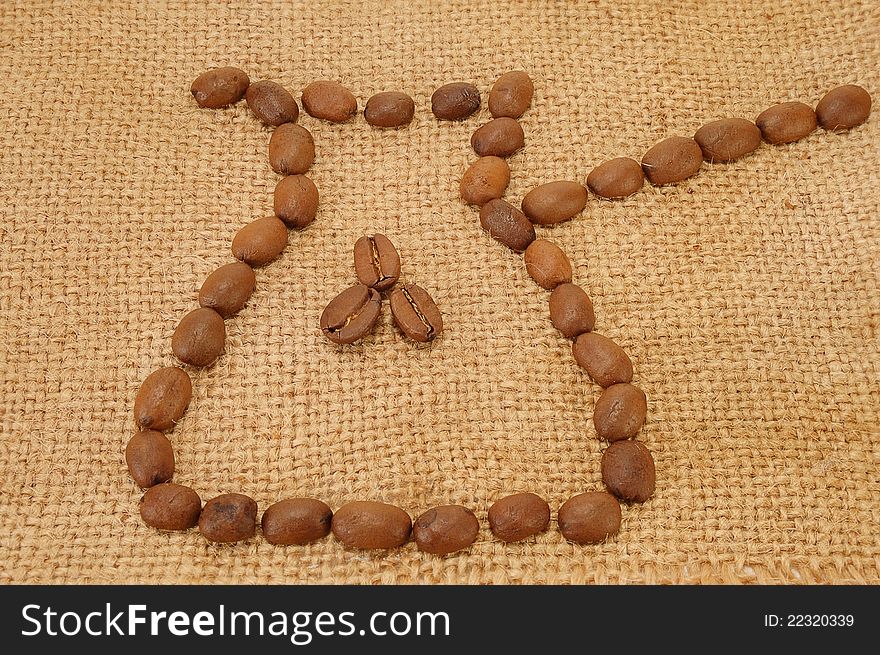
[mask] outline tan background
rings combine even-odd
[[[624,203],[593,199],[576,220],[541,232],[564,247],[597,307],[597,330],[618,340],[634,358],[637,381],[650,397],[649,423],[640,435],[656,456],[657,496],[643,506],[625,507],[622,533],[598,548],[568,545],[555,529],[555,510],[568,496],[600,487],[600,452],[591,419],[596,390],[547,319],[547,295],[525,275],[521,260],[483,234],[475,213],[457,198],[458,179],[473,156],[469,135],[488,118],[485,102],[479,114],[460,124],[438,123],[429,112],[429,96],[439,84],[470,79],[486,93],[499,73],[522,67],[535,78],[536,97],[524,119],[527,147],[511,159],[513,178],[507,196],[514,203],[540,181],[585,178],[592,167],[613,155],[638,157],[659,138],[692,134],[703,122],[726,116],[753,116],[779,100],[799,99],[814,104],[829,89],[844,82],[880,92],[880,6],[877,3],[168,3],[3,2],[0,16],[0,580],[9,582],[880,582],[879,118],[841,136],[818,131],[801,143],[759,151],[731,165],[706,166],[697,177],[674,188],[647,188]],[[311,172],[323,199],[316,223],[291,239],[280,261],[258,272],[258,290],[240,317],[228,322],[227,356],[194,377],[194,400],[173,439],[180,482],[194,486],[206,498],[228,490],[253,494],[261,508],[287,495],[314,495],[337,507],[351,498],[399,503],[412,514],[452,501],[474,507],[484,527],[469,552],[444,559],[420,554],[413,545],[382,555],[347,552],[331,539],[304,548],[274,548],[261,539],[233,546],[209,545],[195,532],[162,535],[141,524],[121,452],[132,431],[131,406],[140,381],[155,368],[173,363],[169,342],[176,321],[196,305],[196,292],[209,271],[230,260],[229,243],[237,228],[269,212],[276,179],[265,159],[269,129],[259,126],[243,103],[222,111],[198,110],[188,86],[212,65],[242,66],[254,79],[271,78],[298,92],[311,80],[339,79],[357,95],[361,106],[373,92],[401,88],[417,99],[412,127],[396,132],[372,130],[361,118],[342,126],[299,120],[316,135],[318,158]],[[386,310],[379,327],[362,345],[337,349],[318,334],[318,316],[329,298],[354,280],[350,246],[362,233],[383,230],[400,247],[406,280],[425,285],[443,308],[446,333],[430,347],[418,347],[399,336]],[[490,538],[484,513],[494,498],[518,490],[535,490],[554,507],[554,523],[548,532],[524,544],[505,545]]]

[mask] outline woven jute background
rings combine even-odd
[[[564,247],[597,308],[597,329],[626,347],[649,399],[649,422],[640,435],[657,459],[658,491],[647,504],[625,507],[621,534],[601,547],[571,546],[556,531],[555,509],[573,494],[602,487],[592,409],[598,393],[548,320],[547,295],[528,278],[521,260],[480,230],[476,211],[458,200],[458,180],[473,156],[468,137],[489,116],[486,108],[462,123],[438,123],[430,113],[430,94],[446,81],[471,80],[485,93],[504,71],[523,68],[535,79],[536,99],[523,118],[527,146],[510,160],[514,175],[506,197],[515,204],[535,184],[556,179],[584,180],[594,165],[614,156],[638,157],[666,135],[691,135],[703,122],[732,115],[752,118],[769,105],[794,98],[813,104],[833,86],[854,82],[880,94],[880,6],[875,2],[506,2],[101,3],[20,1],[0,3],[0,524],[0,580],[7,582],[347,582],[356,583],[661,582],[880,582],[880,357],[878,353],[880,229],[880,116],[844,135],[819,131],[796,145],[769,147],[729,165],[706,165],[698,176],[673,188],[646,188],[623,203],[591,200],[583,215],[540,233]],[[460,503],[475,509],[484,529],[471,550],[445,558],[423,555],[412,545],[380,555],[347,551],[330,537],[307,547],[273,547],[260,538],[237,545],[210,545],[196,532],[166,534],[145,527],[136,512],[141,493],[127,476],[122,449],[133,432],[132,403],[140,382],[152,369],[173,363],[169,337],[210,270],[231,260],[230,239],[243,224],[269,213],[276,177],[266,160],[269,132],[241,104],[219,111],[197,109],[188,89],[206,68],[230,64],[299,92],[310,80],[339,79],[363,102],[378,90],[403,89],[416,99],[417,115],[409,129],[379,132],[359,118],[341,126],[300,118],[316,139],[318,156],[310,174],[322,193],[318,218],[306,231],[292,232],[286,254],[258,274],[258,288],[245,311],[228,323],[227,353],[209,370],[193,371],[194,402],[170,437],[177,450],[177,479],[207,497],[232,490],[251,494],[262,508],[283,497],[313,495],[336,507],[353,498],[398,503],[414,516],[435,504]],[[405,341],[386,310],[375,333],[360,344],[340,349],[321,337],[317,319],[328,300],[354,281],[351,245],[371,230],[385,232],[401,251],[405,279],[427,287],[443,310],[447,332],[429,347]],[[508,546],[492,538],[485,521],[487,507],[501,495],[525,489],[547,498],[555,514],[549,531],[532,540]]]

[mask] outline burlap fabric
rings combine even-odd
[[[781,100],[815,101],[836,84],[857,83],[880,93],[880,6],[875,2],[694,2],[671,3],[291,2],[167,3],[5,2],[0,5],[0,195],[3,219],[0,228],[0,580],[7,582],[327,582],[372,583],[757,582],[761,583],[878,582],[880,563],[878,220],[879,116],[845,135],[817,132],[797,145],[762,148],[736,164],[708,166],[691,181],[669,188],[646,188],[626,202],[591,202],[577,219],[539,232],[564,247],[597,308],[597,329],[626,347],[649,399],[649,423],[639,436],[655,453],[657,494],[645,505],[624,508],[622,532],[608,544],[585,548],[566,543],[555,528],[555,510],[574,493],[600,488],[600,445],[590,422],[597,392],[548,320],[547,295],[527,277],[521,259],[488,237],[458,197],[459,177],[474,157],[468,139],[488,110],[460,123],[437,122],[428,110],[433,89],[452,80],[474,81],[485,94],[501,72],[523,68],[535,78],[536,98],[522,121],[528,145],[510,160],[514,175],[506,197],[516,204],[535,184],[556,179],[584,180],[594,165],[614,156],[636,157],[666,135],[689,135],[708,119],[749,116]],[[292,234],[284,256],[258,273],[258,289],[241,315],[227,323],[227,353],[212,369],[194,373],[194,403],[173,433],[179,480],[207,498],[229,490],[251,494],[262,508],[283,497],[310,495],[336,506],[355,498],[397,503],[415,515],[435,504],[460,503],[474,508],[484,525],[476,546],[445,559],[420,554],[413,545],[378,555],[345,551],[332,537],[304,548],[273,547],[260,538],[234,546],[209,545],[197,532],[161,534],[142,525],[122,452],[133,430],[132,402],[139,383],[152,369],[173,363],[169,337],[209,271],[230,260],[230,239],[243,224],[270,213],[275,176],[265,158],[269,134],[241,103],[225,111],[198,110],[188,91],[191,81],[208,67],[229,64],[298,92],[313,79],[339,79],[363,102],[376,91],[400,88],[416,98],[417,118],[401,132],[372,130],[361,117],[343,126],[300,118],[316,138],[318,157],[310,173],[321,192],[321,208],[313,226]],[[318,316],[328,300],[355,280],[350,250],[358,235],[382,230],[400,247],[405,279],[428,288],[443,310],[447,332],[427,348],[404,340],[386,310],[375,333],[359,345],[338,349],[319,335]],[[555,509],[551,530],[525,543],[506,545],[490,537],[485,510],[499,496],[523,489],[543,495]]]

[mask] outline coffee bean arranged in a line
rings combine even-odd
[[[769,144],[781,144],[790,143],[801,139],[812,133],[817,128],[817,119],[814,110],[803,102],[786,102],[771,107],[759,114],[755,121],[762,134],[763,139]]]
[[[253,499],[245,495],[236,493],[228,493],[216,497],[206,502],[200,514],[198,524],[200,532],[208,541],[220,543],[230,543],[245,540],[253,537],[256,531],[256,524],[257,504]]]
[[[240,69],[228,66],[210,70],[199,76],[193,83],[191,87],[191,93],[200,107],[214,109],[226,107],[239,101],[245,94],[250,84],[249,76]]]
[[[412,536],[419,550],[436,555],[446,555],[467,548],[475,541],[479,531],[479,524],[478,520],[472,511],[459,505],[447,505],[430,509],[419,516],[413,524]]]
[[[226,343],[226,325],[223,321],[223,317],[212,309],[205,307],[199,307],[183,317],[171,337],[171,349],[179,360],[186,364],[201,367],[210,366],[223,354],[223,350]]]
[[[515,119],[519,118],[529,108],[534,92],[534,87],[531,79],[528,74],[522,71],[511,71],[500,76],[493,86],[489,94],[488,107],[493,117],[507,117]]]
[[[592,301],[584,290],[577,285],[570,283],[564,283],[555,287],[551,293],[549,301],[549,311],[552,324],[567,338],[574,338],[593,329],[595,322],[595,315]]]
[[[232,253],[236,258],[253,267],[260,267],[268,264],[276,259],[283,251],[287,244],[288,234],[285,224],[276,217],[272,216],[258,219],[241,228],[232,240]]]
[[[395,285],[401,274],[401,264],[399,255],[392,242],[381,233],[369,236],[363,236],[356,241],[354,248],[354,264],[357,277],[361,284],[372,288],[380,292],[386,291]]]
[[[442,86],[433,93],[431,101],[432,105],[432,112],[439,120],[463,120],[479,109],[481,101],[480,91],[473,84],[464,82],[454,82]]]
[[[471,144],[475,152],[482,157],[487,156],[508,157],[524,146],[524,131],[518,122],[511,118],[502,117],[494,119],[476,130],[471,137]]]
[[[609,441],[616,441],[634,437],[645,423],[647,412],[647,399],[645,393],[635,385],[628,383],[617,383],[606,388],[595,403],[594,410],[594,424],[598,438]]]
[[[647,179],[653,184],[658,186],[677,183],[690,177],[698,172],[703,162],[703,153],[698,143],[690,138],[674,136],[660,142],[648,150],[642,159],[642,168]]]
[[[569,181],[557,181],[543,184],[531,190],[522,200],[522,210],[534,224],[549,225],[559,223],[570,219],[578,214],[585,208],[587,201],[587,192],[584,186],[578,183]]]
[[[486,156],[479,159],[470,166],[462,177],[460,185],[460,194],[465,203],[481,206],[494,199],[501,198],[510,181],[510,168],[504,159],[494,156]]]
[[[413,284],[408,284],[393,290],[389,295],[389,299],[392,315],[396,325],[409,338],[418,342],[430,342],[440,335],[443,329],[443,322],[441,312],[428,292],[420,286]]]
[[[844,85],[829,91],[819,102],[816,107],[816,113],[818,122],[824,129],[832,131],[851,129],[865,122],[870,114],[872,102],[871,97],[864,88],[854,85]]]
[[[304,229],[316,219],[319,201],[319,196],[317,188],[310,178],[304,175],[289,175],[281,179],[275,187],[273,205],[275,214],[289,228]]]
[[[335,81],[317,81],[308,85],[302,92],[302,102],[304,110],[311,116],[331,122],[340,123],[348,120],[357,113],[357,101],[355,97],[347,88]]]
[[[125,459],[132,478],[141,488],[148,488],[171,479],[175,469],[175,463],[172,445],[163,433],[153,430],[143,430],[135,434],[129,441],[125,450]]]
[[[278,83],[267,80],[262,80],[250,85],[245,94],[245,99],[250,110],[263,123],[270,126],[279,126],[286,123],[294,123],[298,120],[299,108],[293,95]]]
[[[492,199],[480,208],[480,222],[482,227],[494,238],[516,252],[524,252],[536,238],[535,227],[522,212],[502,199]]]
[[[491,531],[500,539],[506,542],[514,542],[523,540],[542,532],[547,528],[550,520],[550,509],[547,502],[535,494],[526,492],[507,496],[497,501],[489,508],[488,519]]]
[[[757,126],[750,121],[740,118],[729,118],[710,122],[698,129],[694,137],[702,152],[704,160],[710,163],[733,161],[750,153],[757,149],[761,142],[761,133]]]
[[[616,534],[619,530],[621,522],[621,508],[619,502],[613,495],[603,492],[587,492],[575,496],[564,503],[559,509],[557,518],[559,530],[567,540],[580,544],[597,544]]]
[[[632,381],[633,373],[632,362],[624,350],[612,340],[594,332],[580,334],[573,344],[573,355],[578,365],[585,369],[591,378],[602,387],[607,387],[620,383],[628,383]]]
[[[375,127],[386,128],[394,128],[401,127],[410,123],[414,117],[415,105],[413,99],[405,93],[393,91],[376,93],[367,101],[364,111],[364,117],[367,123]]]
[[[527,272],[538,285],[547,290],[551,291],[560,285],[572,282],[572,266],[564,251],[555,244],[547,240],[537,239],[530,244],[523,254]]]
[[[653,495],[656,483],[656,476],[654,460],[649,450],[641,443],[634,440],[621,440],[611,444],[604,452],[601,461],[602,478],[610,492],[622,500],[629,502],[645,502]]]
[[[330,532],[333,513],[328,505],[319,500],[308,498],[294,498],[276,502],[264,511],[261,521],[262,532],[267,542],[278,545],[303,545],[324,537]]]
[[[199,302],[200,306],[213,309],[225,319],[233,316],[243,309],[255,289],[256,279],[254,271],[248,264],[239,261],[221,266],[207,277],[199,292]]]
[[[270,165],[275,172],[284,175],[296,175],[306,173],[313,163],[315,158],[315,145],[312,135],[307,129],[293,123],[285,123],[275,129],[270,139],[268,147],[268,156]]]
[[[323,333],[332,342],[342,345],[350,344],[362,338],[371,332],[379,318],[381,310],[381,297],[377,291],[362,284],[358,284],[345,290],[335,297],[325,308],[320,318],[320,326]]]
[[[150,487],[144,494],[140,502],[139,511],[143,521],[148,525],[159,530],[174,531],[187,530],[197,525],[202,507],[201,499],[193,489],[182,485],[171,483],[165,483]]]
[[[354,501],[344,505],[335,512],[332,518],[332,531],[337,540],[346,546],[358,549],[391,549],[402,545],[408,541],[411,533],[412,525],[410,516],[403,510],[396,506],[374,501]]]
[[[142,383],[137,393],[134,404],[135,420],[140,428],[160,431],[170,430],[181,419],[192,398],[192,385],[190,377],[184,370],[173,366],[159,369],[151,373]]]
[[[641,165],[634,160],[626,157],[619,157],[603,163],[592,170],[587,179],[587,184],[591,191],[598,196],[609,199],[618,199],[628,197],[641,189],[644,182],[644,175]]]

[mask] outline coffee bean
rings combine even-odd
[[[173,449],[170,442],[163,433],[152,430],[145,430],[137,433],[130,438],[125,450],[125,459],[133,480],[142,488],[148,488],[171,479],[175,469],[175,463]]]
[[[312,180],[304,175],[293,175],[282,178],[274,189],[274,212],[288,227],[302,229],[309,225],[316,218],[319,198],[317,189]]]
[[[547,502],[533,493],[518,493],[498,500],[491,506],[488,512],[488,519],[491,531],[500,539],[506,542],[513,542],[520,541],[544,531],[548,526],[550,519],[550,508]]]
[[[647,401],[645,393],[637,386],[627,383],[618,383],[607,387],[596,402],[594,409],[594,425],[598,436],[602,439],[614,442],[631,438],[636,435],[645,423],[647,412]]]
[[[278,501],[265,510],[262,517],[261,526],[264,537],[270,543],[278,545],[303,545],[324,537],[330,532],[332,515],[330,507],[318,500],[310,498],[295,498]]]
[[[462,82],[453,82],[440,87],[432,94],[432,112],[438,119],[447,120],[463,120],[479,109],[481,98],[479,90],[473,84]]]
[[[392,91],[378,93],[369,98],[364,110],[364,118],[370,125],[383,128],[396,128],[409,124],[414,117],[415,105],[413,99],[405,93]]]
[[[593,193],[603,198],[614,199],[624,198],[637,192],[642,188],[644,181],[644,175],[640,164],[631,158],[621,157],[604,162],[592,170],[587,179],[587,185]]]
[[[213,309],[224,318],[228,318],[238,313],[245,305],[255,289],[256,276],[253,270],[248,264],[241,262],[233,262],[220,267],[211,273],[202,285],[199,294],[199,302],[200,306]]]
[[[370,501],[354,501],[344,505],[335,512],[332,519],[332,530],[335,537],[347,547],[361,549],[391,549],[402,545],[408,541],[412,527],[411,518],[405,511],[395,506],[383,503]]]
[[[771,107],[759,114],[755,122],[766,142],[772,144],[782,144],[797,141],[809,135],[816,129],[817,123],[816,114],[812,108],[801,102],[786,102]]]
[[[585,208],[587,201],[587,192],[584,186],[575,182],[567,181],[556,181],[543,184],[531,190],[522,200],[522,209],[532,222],[541,225],[556,224],[570,219],[579,213]]]
[[[443,327],[442,317],[439,309],[427,291],[415,284],[409,284],[390,292],[389,299],[393,318],[399,329],[408,337],[418,342],[429,342],[441,334]]]
[[[603,492],[586,492],[572,497],[561,506],[558,512],[558,522],[559,530],[567,540],[580,544],[597,544],[616,534],[619,530],[621,522],[621,510],[619,502],[613,495]]]
[[[537,239],[525,250],[524,257],[527,272],[538,285],[547,290],[552,290],[561,284],[571,282],[572,278],[572,269],[570,261],[561,248],[549,241],[541,239]]]
[[[595,314],[591,300],[584,290],[575,284],[564,283],[557,286],[551,293],[549,301],[550,318],[553,325],[567,338],[573,338],[583,333],[592,331],[595,321]]]
[[[275,129],[270,139],[268,149],[268,156],[271,167],[277,173],[284,175],[296,175],[304,173],[310,168],[314,161],[315,155],[315,145],[312,135],[307,129],[293,123],[285,123]]]
[[[144,380],[139,389],[134,404],[134,413],[137,424],[144,429],[163,431],[171,429],[183,415],[191,400],[192,394],[192,384],[189,376],[184,370],[173,366],[159,369],[153,372]]]
[[[192,311],[182,318],[172,336],[172,351],[180,361],[198,367],[205,367],[210,365],[223,353],[225,344],[225,325],[222,317],[213,309],[199,308]]]
[[[381,298],[377,291],[361,284],[359,284],[345,290],[335,297],[325,308],[320,319],[320,325],[322,332],[328,339],[337,344],[350,344],[362,338],[372,331],[379,317],[381,309]]]
[[[609,490],[620,499],[629,502],[644,502],[654,494],[656,479],[654,460],[649,451],[642,443],[632,440],[626,440],[613,443],[603,453],[601,462],[602,478]]]
[[[338,123],[346,121],[357,113],[357,102],[355,96],[345,87],[335,81],[317,81],[308,85],[302,92],[302,101],[303,107],[307,113],[316,118]]]
[[[362,284],[382,292],[389,290],[396,283],[399,278],[401,270],[400,258],[392,242],[382,234],[376,234],[372,236],[363,236],[356,241],[354,248],[354,264],[357,277]]]
[[[232,253],[238,259],[254,267],[258,267],[268,264],[279,256],[287,245],[288,233],[284,223],[276,217],[264,217],[256,220],[243,227],[235,236],[232,243]]]
[[[488,102],[489,110],[493,117],[503,117],[518,118],[529,108],[534,92],[534,87],[530,76],[522,71],[514,71],[503,74],[495,83],[490,92]]]
[[[480,156],[489,156],[508,157],[524,146],[524,133],[522,127],[515,119],[503,117],[491,121],[476,130],[471,137],[471,144],[476,153]]]
[[[633,368],[631,360],[623,349],[612,340],[595,332],[580,334],[573,344],[573,355],[578,365],[582,367],[596,383],[603,387],[608,387],[615,384],[631,382],[633,375]]]
[[[729,118],[710,122],[699,128],[695,134],[694,139],[701,148],[704,160],[710,163],[733,161],[750,153],[757,149],[761,142],[761,132],[755,124],[745,119],[739,118]]]
[[[460,193],[463,200],[467,203],[481,206],[491,200],[502,196],[510,181],[510,168],[503,158],[488,156],[479,159],[471,165],[463,175],[460,185]]]
[[[479,522],[472,511],[464,507],[456,505],[449,505],[432,508],[420,515],[413,525],[413,537],[419,550],[436,555],[446,555],[468,547],[475,541],[479,532]]]
[[[208,541],[222,543],[229,543],[245,540],[254,536],[256,528],[257,503],[248,496],[236,493],[230,493],[218,496],[205,503],[198,521],[199,530]]]
[[[872,102],[871,97],[866,90],[859,86],[853,85],[844,85],[829,91],[819,102],[816,107],[816,113],[818,122],[824,129],[833,131],[849,129],[865,122],[869,116]]]
[[[223,67],[210,70],[202,74],[192,83],[191,92],[197,103],[200,107],[213,109],[225,107],[236,102],[242,98],[249,86],[250,82],[248,75],[243,71],[234,67]]]
[[[177,531],[191,528],[198,524],[201,509],[201,500],[198,494],[192,489],[182,485],[171,483],[155,485],[147,490],[140,501],[139,511],[144,523],[151,527],[161,530]]]
[[[670,137],[657,144],[647,151],[642,160],[642,167],[647,178],[653,185],[665,185],[679,182],[697,173],[702,165],[703,155],[701,148],[693,139],[682,137]]]
[[[273,81],[263,80],[250,85],[246,91],[245,98],[249,108],[260,121],[269,126],[279,126],[286,123],[295,123],[299,115],[299,108],[292,94],[279,84]]]
[[[516,252],[523,252],[536,238],[534,226],[522,212],[502,199],[492,199],[480,208],[480,222],[482,227],[494,238]]]

